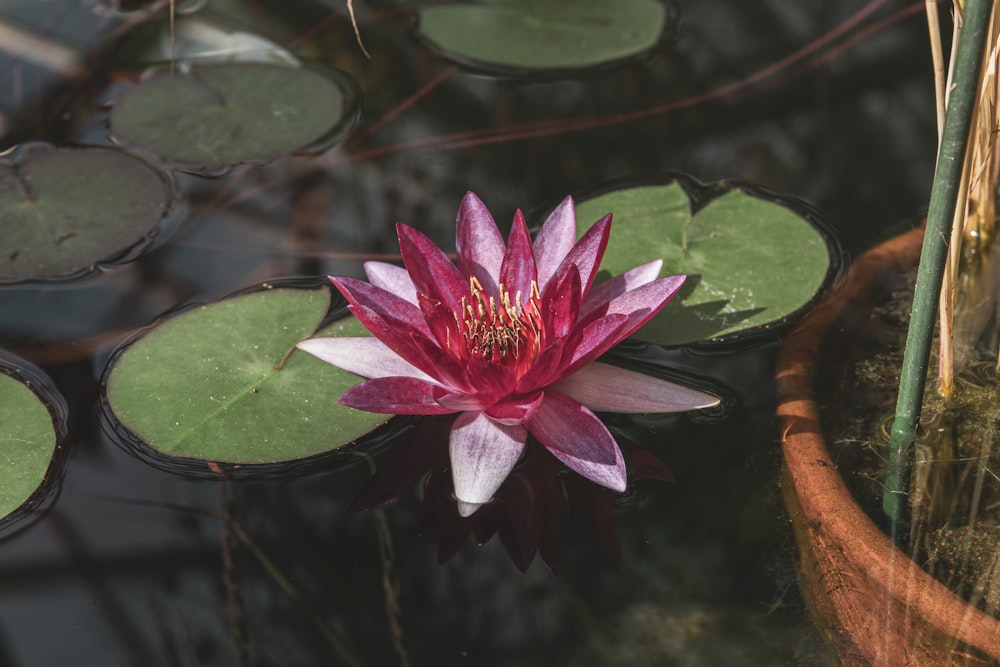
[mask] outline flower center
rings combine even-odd
[[[509,366],[530,365],[541,347],[541,336],[544,328],[540,312],[540,296],[537,283],[532,280],[528,299],[522,304],[522,294],[519,290],[512,296],[503,284],[499,284],[497,298],[486,294],[480,282],[474,277],[470,277],[470,296],[462,298],[462,311],[455,314],[457,324],[464,338],[468,355],[478,355],[493,363]]]

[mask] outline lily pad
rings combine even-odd
[[[92,271],[100,264],[130,259],[148,244],[161,221],[170,213],[173,194],[171,178],[143,161],[116,149],[98,148],[58,148],[39,143],[24,145],[0,161],[0,234],[3,238],[3,249],[0,253],[0,283],[74,278]]]
[[[693,213],[687,192],[676,182],[667,185],[645,186],[618,190],[581,202],[576,209],[582,227],[611,210],[614,216],[611,238],[601,268],[604,276],[617,274],[635,266],[659,258],[665,262],[661,275],[687,274],[689,279],[679,295],[637,333],[636,338],[655,344],[671,346],[731,338],[777,328],[814,301],[831,276],[836,257],[825,236],[814,223],[791,207],[737,188],[720,194],[713,189],[712,198]]]
[[[432,5],[418,10],[420,32],[427,41],[453,59],[494,67],[536,70],[580,68],[611,63],[639,54],[652,48],[659,40],[667,19],[665,6],[656,0],[572,0],[493,0],[478,3]]]
[[[357,411],[337,404],[338,397],[362,379],[294,349],[295,343],[312,335],[327,313],[331,297],[329,288],[276,287],[237,295],[221,301],[188,309],[164,320],[119,351],[111,361],[106,377],[106,417],[149,447],[168,456],[238,464],[271,463],[296,460],[334,450],[357,439],[388,421],[390,416]],[[359,335],[359,325],[350,320],[329,326],[322,335]]]
[[[65,432],[65,423],[60,423],[33,388],[40,383],[18,373],[19,369],[13,368],[5,361],[0,369],[0,519],[8,520],[32,498],[37,498],[49,472],[60,436]]]
[[[347,76],[300,67],[254,62],[195,65],[187,72],[156,71],[120,98],[110,111],[111,132],[118,141],[139,145],[168,160],[186,165],[220,167],[244,162],[269,160],[306,148],[325,148],[352,125],[358,114],[358,99]]]

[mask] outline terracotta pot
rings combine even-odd
[[[853,264],[846,280],[802,322],[783,344],[777,363],[778,410],[785,466],[784,491],[800,550],[802,589],[813,614],[844,666],[891,666],[1000,665],[1000,622],[976,609],[938,582],[896,547],[854,501],[831,458],[823,438],[813,396],[814,384],[822,350],[844,321],[865,317],[885,289],[888,277],[912,268],[918,259],[923,230],[913,230],[868,252]]]

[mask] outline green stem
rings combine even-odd
[[[958,40],[952,89],[950,93],[931,196],[900,380],[900,387],[895,416],[891,429],[889,463],[882,508],[888,517],[890,535],[898,542],[908,486],[911,452],[922,401],[952,218],[956,204],[971,120],[977,94],[980,70],[992,2],[988,0],[968,0],[965,6],[962,29]]]

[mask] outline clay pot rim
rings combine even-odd
[[[937,630],[983,652],[1000,663],[1000,622],[969,604],[927,573],[898,548],[855,502],[832,460],[821,431],[812,385],[819,365],[820,348],[837,323],[846,305],[863,300],[879,278],[912,268],[918,259],[923,230],[918,228],[888,241],[864,254],[850,268],[845,278],[789,336],[782,345],[776,364],[777,409],[787,481],[796,495],[802,519],[829,544],[842,545],[844,556],[862,575],[868,584],[901,603]]]

